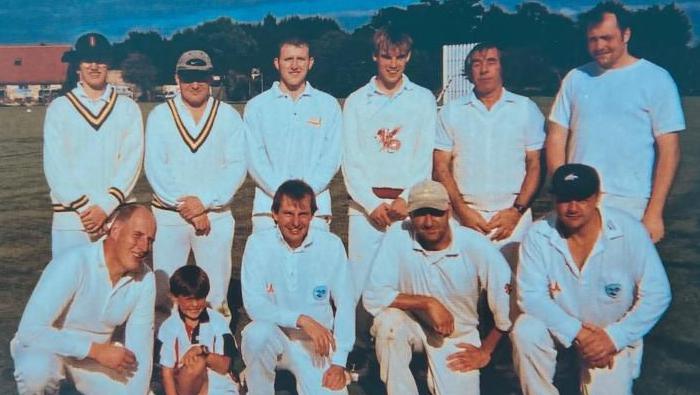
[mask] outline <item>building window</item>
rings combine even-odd
[[[22,64],[22,58],[15,58],[14,63],[15,66],[21,66]]]

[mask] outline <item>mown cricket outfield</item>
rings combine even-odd
[[[666,211],[666,237],[658,246],[672,285],[673,297],[672,305],[657,327],[645,339],[644,363],[641,378],[636,381],[635,394],[697,394],[700,388],[700,226],[700,97],[683,98],[687,127],[681,138],[683,158]],[[50,242],[51,206],[42,167],[42,125],[45,112],[45,107],[0,108],[0,243],[0,311],[3,317],[0,321],[0,394],[12,394],[16,391],[12,375],[13,367],[9,352],[9,342],[16,329],[25,304],[43,268],[50,256]],[[253,184],[249,179],[236,194],[233,209],[236,225],[233,253],[234,265],[234,277],[238,277],[240,261],[246,238],[250,231],[250,216],[253,194]],[[338,173],[331,186],[335,215],[331,228],[346,241],[347,235],[347,194],[342,182],[342,176]],[[150,201],[150,189],[143,176],[136,189],[136,197],[143,202]],[[541,191],[535,206],[537,215],[541,215],[550,205],[546,192]],[[548,112],[552,98],[536,99],[544,113]],[[146,114],[154,105],[144,103],[142,110]],[[242,111],[242,105],[237,105],[237,110]]]

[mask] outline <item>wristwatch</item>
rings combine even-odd
[[[200,347],[202,355],[207,356],[210,352],[207,346],[205,345],[201,345]]]
[[[516,203],[514,203],[512,207],[515,208],[522,216],[528,209],[528,207],[527,206]]]

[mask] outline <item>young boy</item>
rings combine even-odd
[[[228,323],[222,315],[216,311],[206,307],[206,298],[210,288],[208,276],[199,266],[185,265],[176,270],[169,280],[172,300],[177,309],[177,314],[172,314],[161,326],[157,338],[161,342],[160,359],[163,383],[166,395],[205,394],[215,395],[224,394],[238,394],[238,385],[229,371],[232,357],[235,350],[234,339],[228,327]]]

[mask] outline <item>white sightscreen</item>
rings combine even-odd
[[[443,105],[456,98],[466,95],[473,87],[464,74],[464,61],[469,53],[476,43],[464,44],[444,45],[442,52],[443,57],[442,64],[443,73],[441,97]]]

